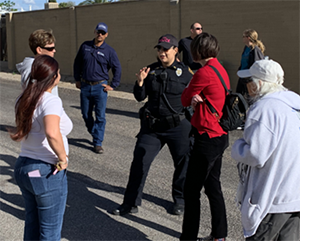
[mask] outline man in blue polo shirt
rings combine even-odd
[[[105,40],[108,35],[108,28],[106,24],[101,22],[96,27],[94,32],[95,38],[90,41],[86,41],[81,45],[74,62],[74,77],[76,81],[76,87],[82,90],[80,95],[81,101],[81,113],[88,131],[93,137],[94,152],[100,154],[104,152],[102,145],[106,124],[105,113],[107,101],[108,91],[111,91],[120,85],[121,71],[121,66],[115,50],[106,43]],[[112,82],[108,85],[109,77],[108,72],[111,68],[113,75]],[[94,108],[95,114],[95,121],[92,114]]]

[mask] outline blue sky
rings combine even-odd
[[[14,9],[15,8],[19,10],[17,11],[21,11],[22,8],[25,11],[29,11],[31,5],[31,9],[34,10],[40,10],[44,9],[44,4],[48,1],[46,0],[10,0],[15,3]],[[58,3],[62,2],[66,2],[70,1],[75,2],[76,6],[77,5],[85,0],[57,0]],[[2,0],[1,1],[2,3]]]
[[[31,10],[40,10],[44,9],[44,6],[47,1],[48,3],[48,0],[10,0],[15,3],[14,9],[15,8],[19,10],[17,11],[22,11],[22,9],[25,11],[29,11],[31,5]],[[77,5],[85,0],[57,0],[58,3],[71,1],[75,3],[75,5]],[[2,2],[5,0],[0,0]]]

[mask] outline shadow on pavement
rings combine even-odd
[[[139,114],[136,112],[128,111],[124,111],[115,109],[107,108],[106,111],[106,113],[110,114],[121,115],[130,117],[138,119],[139,118]]]
[[[118,110],[116,109],[106,108],[106,114],[112,114],[125,116],[135,118],[137,118],[135,119],[139,118],[139,114],[137,112],[129,111]],[[81,110],[80,106],[72,106],[74,105],[70,106],[72,108]]]
[[[93,149],[93,143],[90,141],[86,139],[74,138],[68,138],[68,141],[69,145],[73,145],[78,147],[81,148],[86,149],[90,151],[94,150]]]
[[[101,182],[95,180],[79,173],[67,171],[68,181],[68,196],[63,228],[61,237],[70,240],[149,240],[145,234],[132,226],[119,222],[112,218],[110,212],[119,205],[115,202],[97,193],[108,192],[123,194],[125,189],[121,187],[114,186]],[[19,219],[24,220],[24,210],[20,210],[24,207],[24,200],[20,194],[9,194],[2,191],[0,193],[2,200],[21,208],[17,208],[0,201],[2,211],[10,214]],[[174,237],[179,237],[180,234],[176,231],[154,222],[132,215],[126,215],[124,218],[156,230]],[[0,166],[0,174],[10,176],[9,182],[16,185],[14,177],[14,168],[16,157],[9,155],[0,154],[0,158],[10,166]],[[161,199],[148,194],[144,194],[143,198],[167,209],[171,207],[172,203],[166,200]]]
[[[19,208],[24,208],[24,201],[22,195],[18,194],[6,193],[4,191],[0,190],[0,198],[13,205],[10,205],[7,204],[1,201],[0,202],[0,206],[2,211],[10,214],[15,217],[19,219],[24,220],[25,215],[24,210],[22,210],[18,208],[13,207],[13,206],[21,207]],[[0,175],[5,176],[10,176],[10,179],[6,181],[8,182],[17,185],[14,178],[14,166],[16,161],[16,157],[8,155],[0,154],[0,160],[2,160],[6,162],[9,166],[0,166]],[[1,125],[1,131],[3,126],[5,125]]]
[[[6,125],[1,124],[0,127],[0,131],[8,132],[9,129],[12,129],[16,126]]]
[[[140,231],[127,225],[118,222],[112,219],[110,212],[120,204],[118,204],[89,190],[90,189],[98,190],[122,194],[124,193],[124,188],[114,186],[97,181],[87,176],[81,174],[68,171],[68,179],[69,191],[63,231],[64,237],[68,238],[67,232],[71,232],[71,238],[83,240],[105,240],[104,237],[108,237],[108,240],[148,240],[143,236],[139,235]],[[174,237],[179,237],[180,233],[159,224],[140,218],[135,215],[126,215],[125,218]],[[149,201],[153,202],[166,208],[170,208],[172,204],[171,202],[146,194],[144,194],[143,198]],[[67,227],[80,227],[76,233],[71,229],[67,231]],[[78,237],[74,237],[78,231],[79,233]],[[66,224],[71,221],[71,225]]]

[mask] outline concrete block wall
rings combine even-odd
[[[7,22],[7,28],[11,30],[11,35],[10,33],[11,41],[7,38],[8,48],[9,60],[8,66],[11,70],[15,69],[15,64],[23,61],[24,57],[34,55],[30,49],[28,43],[28,38],[33,31],[37,29],[43,29],[47,30],[52,29],[56,40],[56,58],[59,63],[62,73],[66,75],[71,75],[72,73],[70,67],[74,61],[70,58],[71,48],[72,48],[71,41],[75,36],[71,36],[72,29],[70,27],[70,9],[63,8],[65,9],[56,9],[25,12],[11,14],[12,16],[12,20]],[[76,53],[72,50],[72,54]]]
[[[22,61],[24,57],[32,55],[28,45],[28,38],[31,32],[38,28],[52,29],[57,40],[56,46],[57,52],[55,56],[60,65],[62,75],[72,76],[73,61],[80,46],[84,41],[93,39],[95,26],[99,22],[105,22],[109,29],[109,36],[105,41],[116,50],[122,66],[122,84],[133,84],[135,80],[135,73],[142,67],[156,61],[156,52],[153,48],[162,34],[171,33],[179,39],[190,34],[189,29],[191,24],[196,21],[201,22],[205,31],[214,35],[218,38],[221,48],[219,59],[227,70],[231,80],[234,91],[238,80],[236,73],[240,63],[241,54],[244,46],[242,42],[242,32],[248,28],[255,29],[266,47],[266,55],[279,62],[283,66],[285,73],[285,85],[291,89],[299,93],[300,89],[300,44],[299,40],[300,24],[300,2],[295,0],[284,1],[254,0],[250,1],[198,0],[179,0],[177,4],[168,0],[144,0],[136,1],[127,1],[59,9],[43,10],[10,14],[7,19],[7,28],[9,68],[14,70],[16,63]]]
[[[300,44],[299,40],[300,32],[300,5],[299,1],[219,1],[211,0],[207,1],[197,0],[193,1],[185,0],[181,0],[181,29],[182,37],[189,34],[189,26],[195,21],[200,21],[203,26],[203,31],[213,34],[218,39],[221,49],[218,59],[222,61],[224,66],[229,74],[233,89],[235,90],[238,79],[236,75],[237,70],[240,64],[241,55],[244,47],[242,40],[242,34],[244,30],[250,28],[256,30],[259,36],[266,48],[265,54],[281,64],[285,72],[285,86],[299,93],[299,88],[300,72],[299,68],[300,62]]]

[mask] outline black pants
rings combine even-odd
[[[185,208],[181,238],[179,239],[184,240],[197,240],[197,236],[199,231],[200,211],[200,193],[204,185],[206,195],[209,200],[212,219],[212,231],[211,235],[215,238],[225,238],[227,235],[227,224],[225,204],[221,187],[220,178],[223,152],[228,147],[228,136],[224,135],[219,137],[209,138],[208,134],[206,133],[200,135],[195,133],[195,141],[188,167],[184,192]]]
[[[269,214],[263,219],[258,228],[254,236],[246,238],[246,241],[261,241],[265,240],[276,241],[296,241],[300,240],[300,212],[293,213],[287,213]]]
[[[190,142],[189,133],[191,129],[191,125],[185,118],[178,126],[162,132],[154,132],[144,123],[142,123],[141,130],[137,137],[138,139],[135,147],[133,160],[131,165],[129,179],[125,193],[123,203],[135,206],[140,206],[146,178],[148,174],[150,166],[154,159],[165,144],[168,145],[174,163],[175,171],[173,176],[172,191],[172,196],[176,204],[184,204],[183,193],[184,185],[190,152]]]

